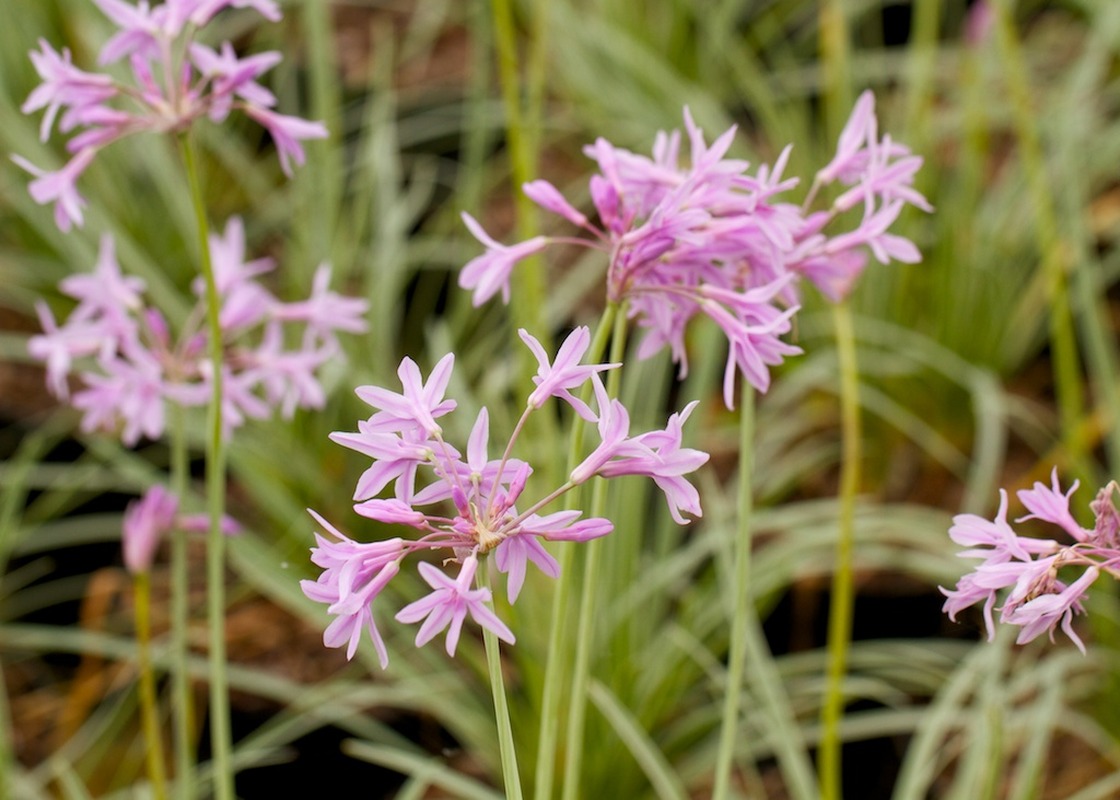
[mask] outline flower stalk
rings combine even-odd
[[[521,800],[523,796],[507,695],[505,689],[499,638],[488,628],[484,627],[483,633],[489,677],[493,696],[505,793],[508,800]],[[488,562],[485,562],[476,577],[479,588],[491,592],[491,582]]]
[[[752,613],[750,583],[752,537],[751,520],[753,508],[753,459],[755,428],[755,397],[753,387],[743,379],[740,401],[737,530],[734,545],[734,605],[731,623],[729,655],[719,745],[717,753],[713,800],[726,800],[729,796],[735,745],[738,735],[745,671],[749,617]]]
[[[574,589],[574,550],[565,546],[559,555],[560,574],[553,598],[550,620],[550,631],[542,694],[534,791],[535,800],[551,799],[557,753],[556,748],[560,724],[560,707],[562,680],[567,668],[568,611]],[[587,356],[587,361],[596,362],[604,355],[620,304],[611,302],[607,304],[596,328]],[[566,471],[569,475],[581,461],[585,421],[577,415],[572,418]],[[566,498],[565,509],[571,509],[577,506],[577,492],[570,492]],[[584,391],[584,401],[589,400],[590,389]]]
[[[151,657],[151,589],[150,572],[144,571],[134,574],[135,614],[139,678],[139,690],[142,724],[146,746],[146,766],[155,800],[167,800],[167,789],[163,745],[155,686],[154,670]]]
[[[591,654],[594,637],[594,623],[601,551],[601,542],[593,540],[585,551],[579,617],[572,674],[566,744],[567,759],[565,765],[562,800],[576,800],[580,795],[579,790],[583,755],[584,731],[587,704]],[[610,356],[611,362],[621,362],[625,356],[628,321],[624,303],[614,315]],[[590,514],[593,518],[600,516],[606,511],[607,489],[606,480],[597,480],[593,488]],[[622,375],[620,370],[613,370],[608,377],[607,396],[618,397]]]
[[[841,748],[840,725],[844,707],[843,686],[850,647],[854,601],[853,561],[855,500],[859,485],[862,450],[856,344],[850,304],[845,301],[833,305],[833,318],[836,335],[840,375],[840,400],[842,445],[837,542],[829,610],[826,687],[821,715],[822,737],[818,755],[818,766],[822,797],[837,800],[841,797]]]
[[[178,800],[191,800],[194,796],[194,703],[188,667],[189,643],[188,637],[189,617],[189,570],[187,533],[180,528],[171,533],[170,575],[171,579],[170,603],[172,707],[173,712],[176,795]],[[178,404],[173,404],[171,409],[172,421],[170,428],[170,483],[172,494],[185,500],[189,473],[189,460],[184,421],[184,409]]]
[[[225,498],[226,450],[224,442],[222,416],[223,390],[221,305],[211,255],[208,223],[194,145],[189,134],[183,134],[179,140],[196,218],[206,305],[211,365],[211,395],[207,425],[206,452],[206,502],[209,525],[207,540],[207,605],[208,611],[211,749],[213,754],[215,796],[220,800],[233,800],[234,796],[230,719],[225,638],[225,538],[222,531]]]

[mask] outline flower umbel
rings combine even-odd
[[[99,258],[93,273],[69,276],[60,283],[61,291],[79,302],[61,326],[44,303],[37,306],[44,333],[32,337],[28,347],[32,357],[46,364],[48,388],[60,399],[69,399],[69,377],[76,373],[80,387],[69,402],[83,413],[82,429],[119,431],[123,442],[132,447],[143,437],[156,440],[164,433],[166,402],[189,407],[208,403],[213,370],[209,360],[202,283],[195,286],[200,302],[177,337],[173,337],[164,316],[143,302],[144,280],[122,274],[111,237],[103,237]],[[359,332],[365,329],[366,301],[329,292],[329,267],[320,267],[311,300],[284,304],[255,279],[273,268],[271,260],[245,261],[244,233],[239,218],[232,218],[223,235],[212,235],[210,244],[219,286],[223,340],[223,424],[227,434],[250,418],[267,417],[276,407],[289,419],[297,408],[321,408],[326,399],[316,376],[322,366],[341,352],[336,332]]]
[[[529,199],[579,229],[580,236],[534,238],[508,247],[492,239],[472,217],[463,215],[470,232],[488,249],[460,271],[460,286],[472,290],[475,306],[500,293],[508,303],[511,272],[521,260],[554,244],[570,244],[601,251],[606,258],[606,294],[611,301],[627,300],[631,318],[646,332],[638,353],[644,358],[668,346],[683,378],[688,366],[684,335],[688,324],[698,313],[711,317],[730,341],[723,397],[731,408],[738,371],[760,392],[768,389],[770,369],[801,350],[780,340],[793,329],[791,318],[798,309],[796,283],[804,276],[834,301],[848,293],[871,255],[880,261],[916,262],[921,256],[911,242],[888,231],[906,203],[930,211],[930,206],[911,184],[923,160],[886,136],[879,138],[872,94],[863,93],[842,135],[834,161],[819,172],[802,207],[779,199],[800,181],[783,177],[791,148],[751,174],[747,162],[727,157],[736,129],[728,129],[709,146],[686,108],[684,118],[689,150],[689,165],[682,166],[680,132],[658,134],[651,157],[637,155],[600,138],[584,152],[599,165],[589,184],[597,222],[575,209],[550,183],[538,179],[522,186]],[[808,212],[820,189],[837,182],[845,189],[828,211]],[[863,219],[854,230],[825,234],[843,214],[863,204]]]
[[[681,426],[692,408],[671,418],[665,430],[629,436],[629,417],[619,400],[608,399],[597,374],[618,364],[579,365],[590,336],[584,327],[571,333],[551,361],[535,338],[522,330],[521,336],[540,361],[537,385],[499,459],[489,454],[489,411],[483,407],[474,421],[464,453],[448,444],[436,419],[450,413],[457,404],[444,396],[454,362],[451,353],[439,361],[426,381],[417,365],[406,357],[399,368],[402,393],[379,387],[359,387],[356,393],[376,410],[355,432],[334,432],[331,439],[374,460],[359,480],[354,496],[356,513],[385,524],[409,526],[419,532],[418,538],[366,544],[354,543],[315,514],[317,520],[338,542],[318,536],[318,546],[312,550],[312,561],[325,570],[317,581],[304,581],[307,597],[328,604],[328,612],[337,617],[323,638],[328,647],[348,646],[348,658],[353,656],[362,628],[368,630],[384,667],[387,662],[383,642],[373,622],[371,602],[411,552],[443,551],[443,565],[459,563],[459,573],[454,579],[431,562],[419,563],[420,574],[434,591],[400,610],[395,618],[404,623],[423,622],[415,640],[420,647],[446,628],[448,653],[454,655],[467,616],[511,644],[515,636],[492,611],[490,590],[471,586],[478,569],[488,569],[490,552],[497,571],[507,575],[507,594],[511,604],[520,596],[530,562],[549,577],[557,578],[560,566],[544,546],[543,541],[584,541],[611,533],[614,527],[608,519],[583,517],[579,510],[539,514],[550,503],[591,477],[630,474],[651,476],[663,490],[678,522],[686,523],[681,511],[700,516],[699,496],[684,477],[707,461],[707,453],[680,447]],[[583,404],[573,404],[579,414],[598,420],[604,442],[594,456],[561,485],[530,503],[521,503],[533,467],[511,454],[527,418],[553,396],[572,403],[571,392],[589,380],[595,383],[599,414]],[[377,496],[392,485],[392,497]]]
[[[55,203],[56,222],[62,231],[83,223],[83,200],[76,190],[77,179],[101,148],[139,132],[178,133],[187,130],[202,116],[219,123],[236,109],[265,127],[275,144],[283,171],[290,176],[292,163],[303,164],[304,154],[300,141],[327,137],[324,125],[275,112],[276,97],[256,80],[282,60],[278,52],[262,53],[239,59],[229,41],[214,50],[195,40],[199,33],[223,8],[250,7],[272,22],[281,18],[278,6],[271,0],[171,0],[151,8],[144,0],[135,6],[123,0],[92,0],[118,29],[101,50],[99,61],[104,66],[127,58],[133,79],[123,84],[108,74],[83,71],[72,64],[70,52],[65,48],[59,53],[45,40],[29,55],[42,82],[20,107],[25,114],[45,109],[39,138],[46,142],[57,119],[60,133],[73,134],[66,144],[72,160],[56,172],[45,171],[15,155],[13,160],[36,177],[29,190],[38,204]]]
[[[1070,543],[1018,535],[1007,521],[1007,494],[1002,489],[1000,509],[992,522],[972,514],[956,515],[949,533],[954,542],[970,548],[959,553],[960,557],[982,559],[973,572],[963,576],[954,589],[940,589],[947,598],[943,608],[954,621],[960,610],[981,602],[989,638],[995,633],[994,611],[1000,611],[999,622],[1019,626],[1018,644],[1023,644],[1048,631],[1051,639],[1059,626],[1083,653],[1086,647],[1071,625],[1075,614],[1085,613],[1081,600],[1089,586],[1103,573],[1120,578],[1120,544],[1115,537],[1115,520],[1119,517],[1112,498],[1120,488],[1115,481],[1102,488],[1090,507],[1097,521],[1092,531],[1079,526],[1069,511],[1070,498],[1078,486],[1076,480],[1067,493],[1062,493],[1055,467],[1049,487],[1037,481],[1031,489],[1018,491],[1017,496],[1029,513],[1016,521],[1038,520],[1047,523],[1074,541]],[[1059,578],[1059,572],[1072,573],[1081,573],[1071,584]],[[1009,589],[1001,606],[997,606],[999,591]]]

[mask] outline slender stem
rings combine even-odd
[[[510,715],[502,670],[502,661],[500,649],[500,642],[495,634],[487,628],[483,627],[484,642],[489,675],[494,702],[504,785],[507,800],[519,800],[523,797]],[[480,588],[491,589],[491,582],[489,572],[489,562],[485,561],[480,565],[476,580]]]
[[[206,446],[206,495],[209,524],[207,547],[207,569],[211,747],[214,770],[214,789],[217,800],[234,800],[234,791],[228,686],[226,671],[224,562],[225,558],[225,542],[221,527],[224,512],[226,459],[221,414],[223,391],[222,333],[220,323],[220,301],[210,253],[207,217],[193,144],[189,135],[180,136],[180,147],[187,173],[197,222],[202,270],[205,282],[212,387]]]
[[[545,21],[545,0],[535,0],[525,13],[529,15],[528,33],[519,37],[515,26],[512,0],[490,0],[498,62],[498,74],[505,114],[507,144],[516,211],[518,239],[525,240],[535,237],[539,231],[539,210],[520,188],[536,176],[539,160],[541,119],[544,92],[546,32]],[[522,328],[532,331],[546,352],[552,351],[552,332],[541,325],[547,318],[546,272],[540,255],[525,260],[512,275],[512,287],[518,301],[510,305],[508,319],[512,335]],[[534,441],[544,443],[558,442],[561,436],[554,415],[533,415],[527,431]],[[527,349],[519,349],[518,380],[527,395],[534,388],[530,379],[536,368],[535,359]],[[553,483],[560,465],[557,458],[540,459],[540,477]],[[523,64],[519,59],[518,43],[523,41],[526,52]],[[541,453],[550,452],[546,444]]]
[[[844,0],[821,0],[819,28],[823,97],[826,127],[829,137],[841,131],[852,104],[852,97],[849,35]]]
[[[142,723],[146,745],[146,765],[154,796],[158,800],[165,800],[167,793],[164,758],[155,687],[155,682],[150,650],[151,638],[150,610],[151,606],[150,577],[148,571],[134,575],[135,605],[135,621],[138,651],[139,689]]]
[[[534,790],[535,800],[546,800],[552,796],[556,756],[556,746],[560,723],[561,678],[565,674],[567,627],[574,581],[573,557],[574,549],[570,545],[562,547],[559,555],[560,573],[554,596],[550,619],[549,640],[543,685]],[[585,358],[587,363],[597,363],[604,353],[618,308],[618,304],[610,303],[604,310]],[[568,475],[581,460],[584,420],[577,415],[572,419],[567,468]],[[576,496],[575,491],[566,498],[565,507],[571,508]]]
[[[171,548],[171,599],[170,604],[172,705],[174,724],[174,735],[176,794],[178,800],[194,800],[193,772],[194,763],[194,702],[188,667],[189,643],[188,637],[189,619],[189,574],[187,536],[184,531],[177,530],[172,533]],[[170,466],[171,491],[181,504],[186,501],[189,467],[183,408],[173,403],[171,413],[170,440],[171,453]]]
[[[855,500],[860,478],[861,442],[858,377],[855,336],[850,306],[844,301],[834,306],[833,313],[839,362],[842,451],[839,504],[838,534],[829,612],[827,674],[826,691],[821,715],[822,737],[818,754],[818,767],[822,799],[837,800],[842,796],[840,723],[844,707],[843,688],[850,643],[854,602],[853,567]]]
[[[566,745],[566,756],[562,800],[574,800],[581,796],[579,792],[584,740],[584,727],[587,703],[591,653],[594,636],[593,624],[595,616],[602,539],[595,539],[587,544],[582,578],[583,582],[580,605],[575,657],[572,673]],[[625,354],[627,325],[626,313],[620,308],[615,315],[611,343],[610,362],[623,362]],[[600,477],[594,483],[589,517],[601,517],[605,513],[607,483]],[[607,396],[617,397],[621,380],[621,371],[616,369],[609,372],[607,384]]]
[[[751,518],[753,507],[753,489],[752,478],[755,423],[755,398],[753,387],[743,379],[740,418],[738,501],[738,528],[734,546],[735,553],[734,584],[734,606],[731,626],[730,647],[719,748],[717,754],[713,800],[723,800],[729,796],[734,748],[738,735],[741,701],[746,659],[748,618],[751,613],[750,586],[751,547],[752,543]]]
[[[842,447],[839,523],[836,560],[829,609],[828,652],[825,696],[822,709],[822,738],[818,752],[818,776],[822,800],[840,800],[842,795],[841,776],[841,752],[839,726],[843,710],[842,691],[850,636],[853,599],[851,567],[855,493],[859,482],[860,436],[858,406],[858,377],[850,311],[845,302],[834,307],[840,375],[840,391]],[[824,79],[822,100],[825,108],[826,133],[830,138],[838,134],[851,105],[851,79],[849,30],[842,0],[822,0],[820,18],[821,65]]]

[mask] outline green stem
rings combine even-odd
[[[602,539],[596,539],[586,544],[575,658],[572,671],[570,704],[566,744],[566,756],[562,800],[574,800],[581,795],[579,790],[582,765],[585,720],[587,703],[591,653],[594,637],[593,625],[595,616]],[[625,355],[627,326],[627,316],[621,307],[615,313],[609,361],[622,363]],[[600,478],[594,481],[589,517],[602,517],[606,511],[607,482]],[[610,370],[607,382],[607,394],[611,397],[618,397],[621,378],[621,369]]]
[[[559,556],[560,573],[551,608],[549,641],[543,683],[537,758],[534,785],[534,797],[538,800],[546,800],[552,796],[556,756],[556,746],[560,724],[561,677],[565,674],[567,629],[574,579],[574,548],[566,544],[561,549]],[[619,305],[611,302],[605,309],[599,322],[585,358],[585,363],[597,363],[604,353]],[[567,475],[580,463],[585,422],[576,414],[572,420],[567,467]],[[572,509],[578,489],[566,497],[565,508]]]
[[[528,54],[526,65],[528,108],[522,100],[522,70],[517,51],[518,40],[510,0],[491,0],[498,64],[499,79],[506,118],[506,134],[517,213],[517,233],[520,240],[532,239],[539,231],[537,208],[519,188],[536,177],[540,137],[540,114],[543,106],[544,48],[543,3],[539,0],[535,4],[528,39]],[[524,261],[514,273],[514,291],[519,301],[509,308],[513,329],[538,327],[542,312],[546,305],[545,276],[538,256]],[[524,380],[528,382],[536,367],[530,352],[524,350],[522,358]],[[546,331],[535,330],[534,334],[547,352],[551,350],[551,338]],[[549,417],[541,415],[534,425],[546,425]]]
[[[188,666],[189,646],[189,574],[187,534],[180,530],[175,530],[171,540],[171,594],[170,603],[172,704],[175,736],[174,741],[176,772],[176,795],[179,800],[192,800],[194,796],[193,774],[194,764],[194,703]],[[183,408],[174,403],[171,412],[170,441],[171,452],[170,469],[171,490],[182,506],[186,501],[189,470],[189,457],[186,439]]]
[[[842,796],[841,779],[841,749],[840,724],[844,708],[843,688],[851,637],[854,601],[853,568],[855,501],[860,479],[861,433],[856,345],[851,310],[846,300],[833,306],[840,376],[840,396],[842,451],[837,542],[829,610],[827,676],[825,696],[821,715],[822,735],[818,756],[818,767],[822,799],[837,800]]]
[[[206,445],[206,495],[209,524],[207,544],[207,580],[210,689],[210,724],[215,796],[220,800],[234,800],[234,790],[228,685],[226,672],[224,563],[225,559],[225,540],[221,529],[224,512],[226,459],[221,412],[223,393],[222,358],[223,354],[219,296],[210,253],[207,217],[193,144],[188,134],[180,137],[180,147],[187,173],[197,225],[203,276],[205,281],[212,386]]]
[[[134,575],[135,605],[135,619],[138,653],[139,684],[142,724],[146,746],[146,765],[154,796],[158,800],[165,800],[167,793],[163,750],[158,711],[154,676],[150,650],[151,639],[150,609],[151,605],[150,576],[147,571]]]
[[[820,31],[822,86],[826,125],[825,129],[830,137],[839,133],[843,126],[852,106],[852,100],[849,35],[843,0],[821,0]]]
[[[508,700],[505,689],[499,640],[493,632],[484,627],[483,632],[487,663],[494,703],[504,786],[507,800],[520,800],[523,796],[508,704]],[[479,587],[491,590],[491,584],[488,560],[479,564],[476,580]]]
[[[738,528],[734,546],[735,553],[734,582],[734,604],[730,635],[730,647],[719,748],[717,754],[713,800],[723,800],[729,796],[732,767],[737,736],[746,658],[748,618],[752,611],[749,588],[752,544],[751,517],[753,506],[753,490],[752,481],[755,420],[755,398],[753,387],[744,379],[742,386],[740,421],[738,498]]]

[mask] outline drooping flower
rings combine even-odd
[[[347,645],[347,658],[351,659],[356,652],[363,630],[368,631],[378,654],[382,669],[388,665],[387,649],[373,618],[371,603],[399,571],[399,562],[407,552],[399,538],[368,544],[353,541],[313,511],[308,511],[333,539],[316,533],[317,546],[312,549],[311,561],[324,570],[316,581],[301,580],[301,588],[308,599],[328,604],[328,613],[337,616],[324,632],[324,645],[331,648]]]

